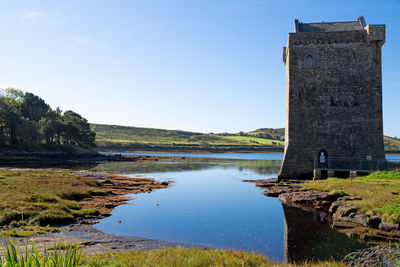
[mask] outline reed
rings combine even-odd
[[[78,246],[71,245],[64,249],[56,249],[53,251],[49,252],[46,250],[42,253],[38,252],[34,241],[30,250],[26,241],[25,242],[25,249],[19,253],[19,241],[16,245],[10,237],[3,237],[4,242],[3,249],[3,254],[0,258],[0,266],[7,267],[16,267],[14,266],[23,267],[45,267],[49,266],[62,267],[67,267],[80,266],[81,256],[81,252],[78,248]]]

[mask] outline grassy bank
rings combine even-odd
[[[3,233],[22,236],[29,234],[39,233],[50,229],[43,226],[65,223],[74,221],[77,217],[83,217],[87,215],[98,215],[97,209],[82,209],[77,201],[81,200],[85,198],[101,194],[107,194],[106,191],[98,187],[95,179],[74,176],[67,171],[50,169],[32,170],[16,170],[0,169],[0,207],[1,211],[0,218],[0,226],[9,228],[14,227],[19,230],[7,230]]]
[[[165,188],[169,185],[149,178],[133,178],[122,176],[81,171],[72,173],[68,170],[56,169],[0,169],[0,235],[27,236],[47,232],[59,231],[51,226],[69,223],[81,218],[99,218],[108,216],[114,207],[123,203],[129,199],[123,196],[128,193],[137,193],[150,192],[155,189]]]
[[[342,194],[360,197],[362,200],[349,201],[348,203],[362,208],[360,211],[369,214],[375,213],[380,215],[384,223],[400,223],[400,170],[395,171],[386,171],[376,172],[366,176],[357,177],[353,179],[347,179],[329,178],[326,180],[308,181],[302,188],[309,191],[309,189],[330,192],[333,194]]]

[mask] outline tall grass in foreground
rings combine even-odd
[[[81,253],[78,249],[78,246],[71,246],[65,250],[59,250],[57,249],[49,253],[46,249],[42,254],[38,252],[34,241],[30,250],[25,240],[25,249],[23,252],[19,252],[19,241],[16,245],[11,238],[3,238],[4,242],[3,249],[3,254],[0,258],[0,266],[5,267],[16,267],[14,266],[23,267],[29,267],[33,266],[40,267],[54,266],[59,267],[68,267],[79,266],[80,261],[81,257]]]
[[[271,262],[265,256],[243,251],[213,249],[191,248],[164,248],[153,250],[136,250],[112,252],[108,253],[91,255],[82,257],[82,262],[83,266],[103,267],[121,266],[138,267],[151,267],[155,266],[160,267],[193,267],[210,266],[221,267],[225,266],[230,267],[295,267],[299,266],[322,267],[345,267],[344,263],[332,261],[318,262],[317,263],[307,262],[296,264],[290,264]]]
[[[35,243],[32,244],[31,250],[25,241],[25,250],[19,251],[19,243],[15,244],[11,238],[3,238],[4,242],[3,247],[3,254],[0,258],[0,267],[47,267],[54,266],[58,267],[99,266],[133,266],[163,266],[167,267],[174,266],[189,267],[212,266],[225,266],[234,267],[252,266],[257,267],[261,266],[268,267],[276,266],[291,267],[299,266],[322,267],[345,267],[344,263],[331,261],[319,262],[320,263],[305,262],[297,264],[282,264],[270,262],[265,256],[255,254],[242,251],[205,249],[197,248],[169,248],[141,251],[125,251],[111,252],[92,255],[85,255],[81,257],[81,252],[76,245],[62,246],[66,249],[45,250],[42,254],[38,252]]]

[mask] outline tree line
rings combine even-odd
[[[70,110],[63,112],[58,108],[54,110],[40,97],[31,93],[12,88],[0,89],[0,150],[28,151],[64,151],[87,150],[95,147],[95,133],[91,130],[90,125],[87,120],[77,113]]]

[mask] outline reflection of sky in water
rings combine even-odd
[[[108,233],[139,236],[176,242],[208,246],[216,248],[228,248],[259,252],[263,253],[272,259],[283,260],[283,212],[280,202],[275,198],[264,197],[261,190],[252,183],[243,183],[241,179],[264,179],[270,177],[276,177],[276,174],[259,174],[248,169],[242,169],[226,166],[195,170],[154,173],[150,175],[160,181],[171,177],[174,182],[170,188],[157,190],[149,194],[130,195],[135,199],[129,202],[133,205],[123,205],[118,207],[113,211],[112,216],[102,220],[95,227]],[[137,176],[137,172],[131,176]],[[122,223],[118,224],[119,219]]]

